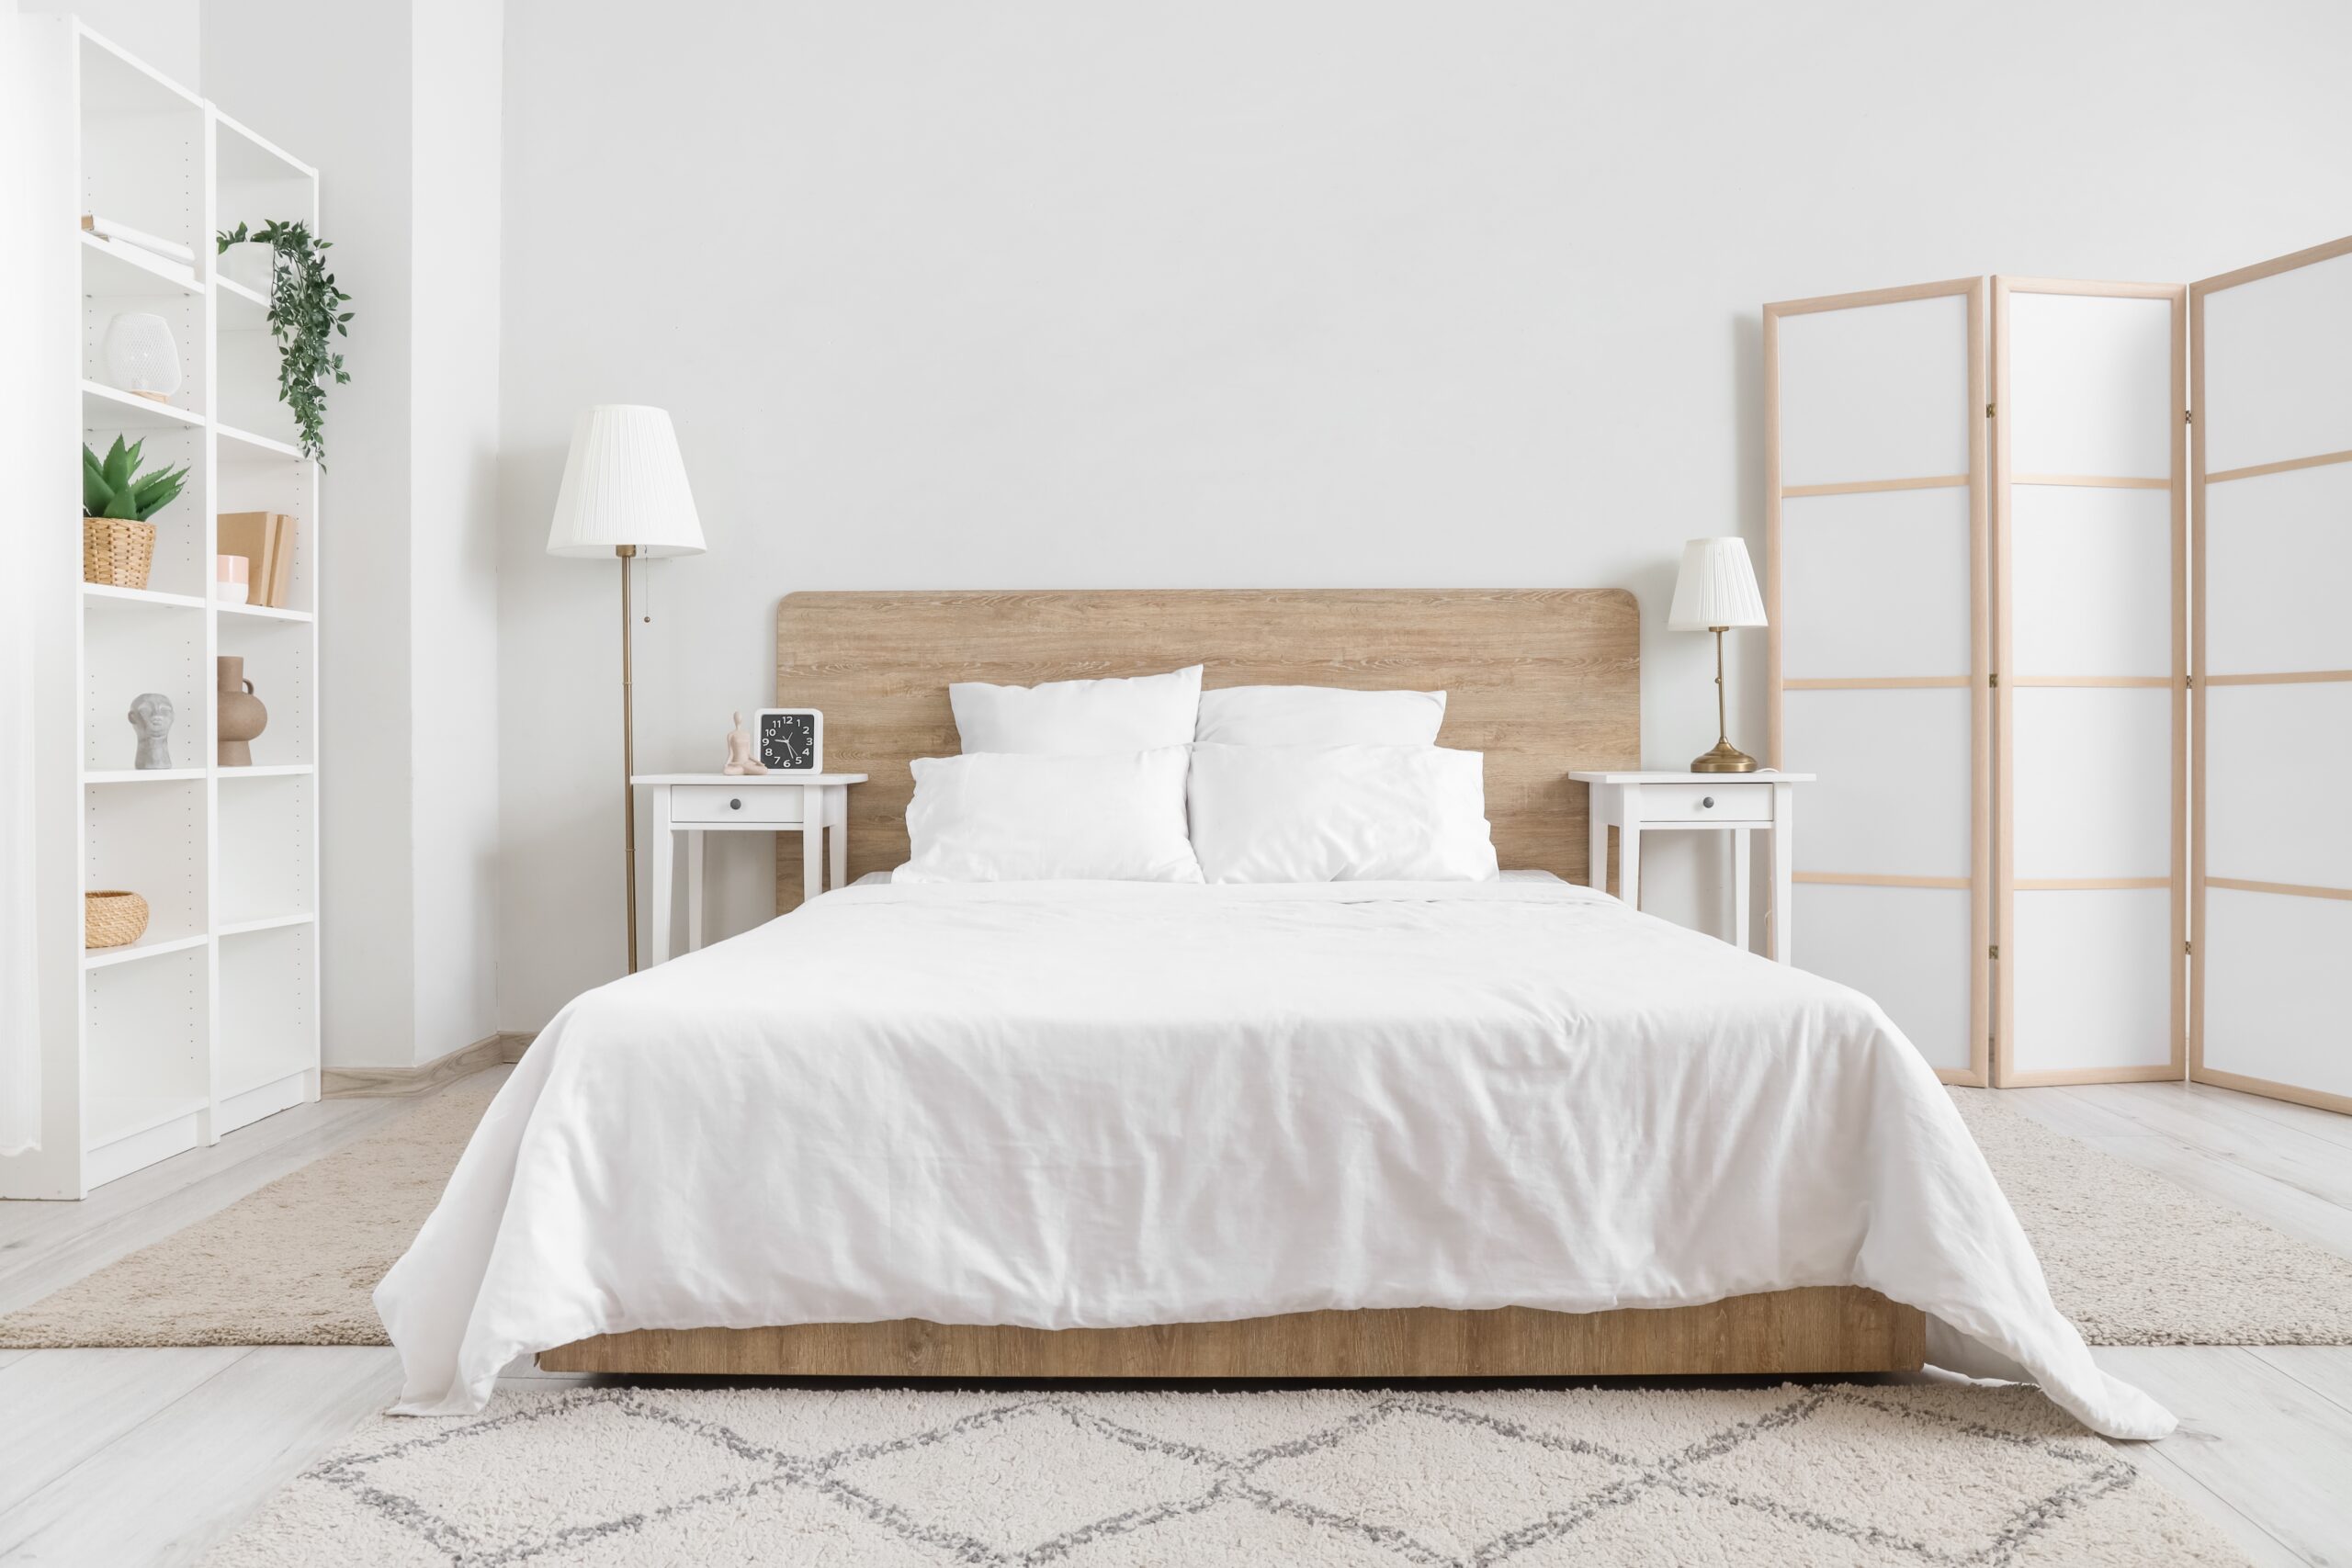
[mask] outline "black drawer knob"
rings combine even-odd
[[[731,798],[729,802],[730,809],[740,810],[742,806],[741,798]]]
[[[1713,808],[1715,804],[1714,798],[1711,795],[1703,797],[1702,803],[1702,808]]]

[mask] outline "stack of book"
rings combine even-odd
[[[133,247],[186,269],[192,283],[195,279],[195,254],[189,246],[130,226],[101,215],[84,213],[81,219],[81,228],[111,243]]]
[[[295,546],[296,519],[289,515],[261,512],[220,513],[217,520],[217,554],[243,557],[249,561],[247,604],[287,608]]]

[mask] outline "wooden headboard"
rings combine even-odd
[[[910,760],[960,751],[946,689],[956,680],[1022,684],[1065,679],[1134,676],[1204,663],[1204,685],[1306,684],[1448,691],[1441,744],[1484,751],[1488,815],[1501,863],[1583,880],[1588,857],[1586,791],[1566,772],[1639,766],[1638,606],[1626,590],[1381,591],[1126,591],[1004,592],[797,592],[783,597],[778,609],[776,703],[823,710],[825,767],[872,775],[850,792],[850,876],[899,865],[909,853],[904,814],[912,792]],[[778,835],[778,912],[801,901],[798,835]]]

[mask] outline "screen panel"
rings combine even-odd
[[[1792,962],[1872,995],[1946,1081],[1983,1085],[1987,1077],[1990,847],[1988,546],[1986,510],[1986,295],[1983,279],[1772,304],[1764,308],[1771,765],[1815,773],[1796,844]]]
[[[1996,277],[1993,289],[1994,426],[1992,527],[1996,808],[1993,1081],[2003,1086],[2182,1077],[2186,1062],[2186,517],[2187,291],[2182,287]]]
[[[2345,1028],[2338,977],[2352,943],[2352,816],[2340,809],[2345,722],[2352,711],[2352,626],[2329,592],[2352,548],[2345,508],[2352,485],[2352,238],[2205,280],[2191,288],[2195,421],[2192,430],[2198,594],[2195,635],[2194,1001],[2189,1076],[2197,1080],[2352,1112],[2352,1031]]]

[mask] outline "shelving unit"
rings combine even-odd
[[[266,330],[266,276],[231,276],[210,236],[241,221],[318,220],[316,173],[69,17],[47,24],[74,167],[71,181],[43,194],[58,232],[56,310],[74,312],[78,365],[51,356],[61,393],[76,400],[81,439],[101,452],[118,436],[143,443],[146,466],[187,466],[187,488],[163,513],[147,588],[40,581],[57,682],[39,709],[38,790],[59,851],[42,864],[43,1147],[0,1162],[0,1198],[80,1198],[96,1186],[319,1095],[317,597],[322,543],[319,470],[295,446],[295,425],[277,398],[277,346]],[[211,593],[220,513],[243,511],[280,512],[298,520],[288,605],[223,604]],[[173,329],[186,378],[166,403],[107,385],[103,344],[108,321],[127,310],[161,315]],[[217,766],[216,658],[238,655],[270,716],[249,768]],[[107,950],[82,947],[84,891],[129,888],[149,900],[150,926],[138,942]],[[148,691],[173,703],[172,769],[137,771],[129,705]],[[187,244],[198,256],[191,268],[80,229],[86,211]],[[49,874],[66,846],[70,815],[72,874]],[[61,476],[77,455],[58,451]]]

